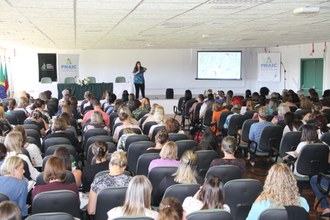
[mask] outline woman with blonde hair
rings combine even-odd
[[[299,195],[298,191],[297,182],[292,172],[286,164],[280,163],[272,166],[267,175],[263,189],[263,190],[259,196],[254,202],[247,218],[247,220],[257,220],[262,212],[267,208],[287,206],[300,206],[304,208],[308,213],[309,207],[307,201]]]
[[[155,159],[150,162],[148,170],[149,170],[150,173],[150,170],[156,167],[163,166],[173,166],[177,167],[181,164],[180,163],[177,159],[178,147],[176,143],[172,141],[169,141],[163,146],[159,154],[160,158],[161,159]]]
[[[196,170],[198,163],[198,157],[197,153],[191,150],[186,150],[183,154],[180,160],[180,164],[176,172],[170,176],[166,176],[160,183],[158,187],[159,188],[154,189],[153,197],[154,201],[155,204],[159,204],[167,188],[172,185],[177,184],[191,184],[202,183],[203,181],[198,175],[197,171]]]
[[[154,115],[156,108],[159,104],[155,103],[151,106],[150,112],[147,114],[146,115],[147,117],[142,124],[141,128],[143,129],[145,124],[150,121],[154,121]]]
[[[108,220],[111,220],[118,217],[125,216],[145,216],[150,217],[154,219],[158,219],[158,212],[151,210],[151,198],[152,186],[148,178],[142,175],[136,175],[131,181],[128,186],[126,194],[125,201],[123,206],[114,208],[110,210],[107,214],[108,214]]]
[[[110,187],[127,186],[131,180],[132,176],[127,176],[124,172],[127,165],[127,160],[126,153],[123,151],[116,151],[111,155],[111,159],[109,163],[109,174],[103,175],[98,177],[94,179],[90,187],[89,200],[87,207],[87,210],[90,215],[96,214],[95,213],[97,198],[97,193],[106,188]]]
[[[90,123],[86,124],[84,128],[84,132],[85,132],[90,129],[98,128],[102,128],[108,131],[109,131],[109,128],[106,126],[101,113],[97,111],[94,111],[91,116],[91,120]]]
[[[163,126],[165,122],[165,111],[163,106],[159,105],[155,108],[154,116],[153,114],[154,120],[157,124],[156,125],[152,125],[149,130],[149,134],[148,135],[150,139],[152,139],[152,135],[155,128],[161,126]]]
[[[31,179],[36,180],[37,176],[39,175],[39,171],[33,166],[30,160],[27,156],[22,153],[23,139],[23,137],[21,133],[16,131],[12,131],[6,136],[5,141],[4,143],[8,151],[7,153],[7,157],[13,156],[17,156],[19,157],[27,163]]]
[[[0,108],[0,123],[2,123],[4,127],[5,130],[2,132],[5,133],[10,132],[12,130],[12,126],[7,120],[5,117],[5,112],[3,107],[1,105]]]
[[[0,187],[0,191],[4,194],[8,196],[9,200],[18,204],[22,211],[22,216],[27,216],[27,209],[26,202],[28,191],[28,181],[24,177],[24,171],[25,173],[24,167],[23,160],[16,156],[13,156],[6,158],[5,163],[1,166]]]
[[[136,123],[132,121],[132,120],[136,121],[128,113],[124,112],[120,112],[118,117],[120,121],[122,124],[118,126],[115,128],[113,136],[113,140],[117,143],[120,137],[119,135],[120,131],[126,128],[136,129],[140,129],[140,128]],[[139,132],[142,133],[142,131]]]

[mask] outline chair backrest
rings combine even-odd
[[[175,142],[177,144],[178,148],[178,158],[180,159],[182,155],[184,152],[184,151],[188,150],[192,150],[193,148],[198,147],[198,143],[196,141],[192,140],[179,140]]]
[[[87,143],[89,139],[89,138],[100,135],[108,135],[108,131],[104,130],[106,129],[100,128],[92,128],[94,129],[89,129],[85,132],[83,136],[84,144],[84,152],[87,152],[88,148],[91,143]]]
[[[76,159],[78,158],[76,150],[74,146],[70,144],[59,144],[57,145],[52,145],[48,147],[47,148],[46,153],[45,151],[45,156],[52,155],[55,153],[56,149],[58,149],[60,147],[64,147],[69,150],[70,155],[71,155]]]
[[[199,115],[200,117],[200,112],[201,106],[204,104],[202,103],[198,103],[195,108],[194,111],[193,122],[195,123],[199,122],[200,118]]]
[[[153,187],[153,189],[157,189],[159,185],[164,178],[173,174],[177,171],[178,167],[174,167],[164,166],[162,167],[156,167],[151,170],[148,174],[148,178],[150,181]],[[153,194],[155,193],[153,190]]]
[[[146,135],[142,135],[139,134],[135,135],[131,135],[126,138],[125,145],[125,151],[128,151],[128,148],[130,145],[131,144],[138,141],[149,141],[149,137]]]
[[[202,210],[193,212],[187,215],[186,218],[188,220],[200,220],[204,219],[211,220],[233,220],[233,219],[230,213],[224,210],[218,209],[205,209],[207,210]]]
[[[160,158],[159,153],[143,153],[138,159],[137,163],[136,170],[135,174],[138,175],[143,175],[148,176],[148,169],[151,161],[155,159],[159,159]]]
[[[9,113],[11,114],[5,114],[5,119],[12,125],[17,125],[18,123],[18,121],[15,114],[13,114]]]
[[[22,110],[13,110],[12,113],[13,114],[16,116],[17,122],[17,123],[21,125],[24,124],[24,120],[25,121],[27,117],[26,118],[26,113]]]
[[[76,83],[75,80],[75,78],[73,77],[67,77],[64,79],[64,83],[68,84],[72,84]]]
[[[107,212],[113,208],[118,206],[122,206],[124,204],[126,191],[127,191],[127,187],[109,187],[111,188],[106,188],[100,191],[97,195],[96,208],[95,213],[94,220],[102,220],[107,219]]]
[[[90,76],[86,78],[90,79],[89,80],[89,83],[96,83],[96,78],[91,76]]]
[[[0,193],[0,203],[4,201],[9,201],[9,197],[6,195],[2,193]]]
[[[321,144],[308,144],[303,147],[298,156],[296,163],[296,168],[297,172],[303,175],[305,175],[312,176],[317,174],[320,172],[326,172],[327,170],[328,164],[328,160],[329,148],[327,145],[323,144],[319,143]]]
[[[139,141],[131,144],[130,145],[128,149],[127,157],[128,161],[128,170],[132,172],[133,174],[136,170],[137,162],[139,157],[143,154],[146,153],[146,150],[151,147],[155,147],[155,143],[150,141]]]
[[[64,183],[75,183],[75,179],[74,176],[71,171],[66,171],[66,181],[65,179]],[[36,185],[46,185],[46,182],[44,182],[43,177],[44,172],[43,172],[39,173],[39,174],[36,179]]]
[[[184,97],[180,97],[178,100],[178,102],[177,106],[173,106],[173,110],[175,115],[174,117],[177,115],[181,115],[183,110],[183,107]]]
[[[321,141],[326,143],[326,144],[330,146],[330,132],[326,132],[325,134],[324,132],[320,138]]]
[[[42,148],[41,143],[39,138],[38,140],[31,136],[27,136],[27,142],[33,144],[35,144],[41,151]]]
[[[171,141],[175,142],[179,140],[187,140],[188,138],[189,137],[185,134],[179,133],[169,133],[169,137],[168,140]]]
[[[248,119],[252,119],[254,114],[255,114],[255,111],[251,110],[249,110],[244,113],[244,114],[247,118]]]
[[[259,180],[255,179],[234,179],[236,180],[231,180],[227,182],[224,186],[225,204],[229,205],[232,216],[236,220],[245,220],[250,210],[252,205],[255,200],[259,195],[263,188],[262,184]]]
[[[206,110],[203,120],[203,125],[204,127],[208,127],[211,126],[212,122],[212,118],[213,114],[212,108],[210,108]]]
[[[47,213],[40,213],[31,215],[26,218],[26,220],[59,220],[74,220],[74,217],[70,214],[62,212],[51,212]]]
[[[246,120],[245,121],[242,126],[242,141],[247,142],[249,142],[249,133],[251,126],[253,123],[257,123],[258,121],[259,120],[248,119]]]
[[[190,114],[189,111],[192,105],[196,102],[197,102],[197,100],[193,98],[189,100],[185,103],[184,114],[184,118],[188,119],[190,118]]]
[[[129,128],[134,132],[132,133],[138,134],[142,134],[142,130],[140,128],[136,127],[137,128]],[[125,129],[125,128],[124,128],[120,130],[118,136],[118,141],[123,134]]]
[[[177,198],[182,204],[186,197],[192,196],[193,197],[200,188],[201,185],[199,184],[174,184],[176,185],[169,186],[166,190],[163,196],[163,199],[168,197],[172,197]]]
[[[270,208],[263,211],[260,215],[258,219],[261,220],[289,220],[288,217],[287,212],[284,207],[280,207],[276,208]]]
[[[34,198],[32,202],[32,214],[52,212],[63,212],[68,213],[77,218],[81,218],[81,214],[79,198],[76,194],[75,192],[68,190],[55,190],[51,191],[48,191],[37,194]]]
[[[228,135],[236,137],[238,133],[238,130],[242,129],[243,124],[247,118],[245,115],[235,115],[231,116],[228,126],[227,131],[227,133]]]
[[[293,149],[293,147],[297,147],[300,142],[301,137],[302,133],[301,131],[291,131],[293,132],[289,132],[285,133],[281,140],[280,144],[279,153],[282,158],[287,155],[286,152],[294,150]]]
[[[115,78],[115,82],[118,83],[126,83],[126,78],[123,76],[119,76]]]
[[[217,165],[219,166],[214,166],[209,168],[205,176],[205,180],[206,179],[210,176],[218,177],[223,183],[224,184],[229,181],[235,179],[241,179],[243,174],[238,166],[230,165]]]
[[[229,111],[223,111],[220,115],[220,116],[217,122],[217,130],[222,131],[224,130],[224,124],[228,115],[233,114],[233,112]]]
[[[40,82],[43,83],[52,83],[52,78],[50,77],[42,77]]]
[[[208,169],[209,169],[211,163],[214,159],[219,158],[219,154],[216,151],[212,150],[198,150],[200,151],[196,151],[196,152],[198,156],[198,162],[197,171],[199,172],[199,176],[204,178]]]
[[[131,219],[135,220],[133,219],[138,220],[154,220],[153,218],[145,216],[124,216],[122,217],[115,218],[112,220],[133,220]]]
[[[39,139],[41,136],[40,129],[38,125],[37,126],[34,122],[32,123],[26,123],[28,119],[25,120],[23,125],[26,130],[29,129],[37,131],[39,135]],[[28,135],[28,132],[27,133]]]
[[[63,144],[67,145],[71,145],[71,141],[68,139],[64,137],[50,137],[43,141],[43,152],[46,152],[48,147],[55,145],[59,145]]]
[[[163,126],[156,126],[153,130],[151,137],[151,141],[155,142],[155,137],[158,132],[158,131],[163,130],[165,130],[165,126],[161,125]]]
[[[262,151],[269,151],[273,148],[279,150],[279,148],[283,133],[283,129],[281,126],[277,125],[270,125],[272,126],[267,126],[262,130],[258,146]]]
[[[311,111],[308,110],[301,109],[297,110],[293,113],[299,117],[297,118],[304,118],[302,117]]]
[[[151,126],[159,124],[155,121],[149,121],[145,123],[143,127],[143,134],[148,135],[150,130]]]

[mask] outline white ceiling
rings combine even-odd
[[[329,41],[330,37],[330,0],[0,0],[0,47],[30,47],[76,49],[105,49],[178,48],[219,49],[253,47],[267,47],[279,45],[287,45]],[[313,15],[296,15],[292,13],[293,9],[306,6],[320,6],[320,13]]]

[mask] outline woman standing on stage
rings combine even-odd
[[[137,61],[133,70],[134,80],[135,89],[136,93],[136,99],[139,99],[139,90],[141,90],[142,97],[145,98],[145,87],[144,72],[148,69],[146,68],[141,66],[141,65],[140,61]]]

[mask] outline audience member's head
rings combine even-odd
[[[60,131],[64,131],[67,127],[67,121],[63,118],[59,117],[55,119],[52,126],[52,130],[55,132]]]
[[[106,157],[108,152],[108,147],[106,143],[102,141],[97,141],[92,144],[92,151],[94,156],[97,161],[100,161]]]
[[[169,141],[165,143],[161,150],[159,154],[162,159],[175,160],[177,159],[178,149],[178,147],[176,143],[172,141]]]
[[[222,150],[224,153],[234,155],[237,147],[237,142],[235,138],[231,136],[227,136],[223,138],[221,145]]]
[[[168,141],[169,136],[167,131],[165,130],[159,130],[156,135],[155,138],[155,142],[160,144],[163,145]]]
[[[318,136],[315,126],[310,124],[304,124],[302,127],[302,132],[301,141],[305,141],[311,143],[318,141]]]
[[[199,193],[198,192],[197,199],[200,200],[203,204],[202,209],[222,209],[224,204],[223,184],[218,177],[210,177],[212,178],[208,178],[202,186]]]
[[[158,220],[182,220],[183,218],[184,211],[182,207],[181,202],[177,199],[173,197],[167,197],[162,200],[159,206],[158,212],[159,212],[158,216]]]
[[[22,215],[20,207],[14,202],[8,201],[4,201],[0,203],[0,220],[20,220],[22,219]]]
[[[8,151],[10,152],[14,152],[18,154],[22,153],[23,142],[23,138],[21,133],[16,131],[10,131],[12,132],[8,133],[5,139],[4,143],[7,148]]]
[[[43,179],[46,183],[50,183],[50,182],[55,180],[57,181],[64,182],[66,178],[66,169],[64,163],[60,158],[55,156],[51,156],[47,161],[45,165],[43,177]]]
[[[104,122],[102,114],[98,111],[94,111],[91,116],[91,122],[89,123],[99,125],[104,124]]]
[[[177,170],[173,175],[175,176],[175,181],[179,183],[189,184],[193,183],[197,183],[197,181],[198,175],[196,170],[198,163],[198,157],[197,153],[191,150],[186,150],[181,157],[180,162],[180,164]]]

